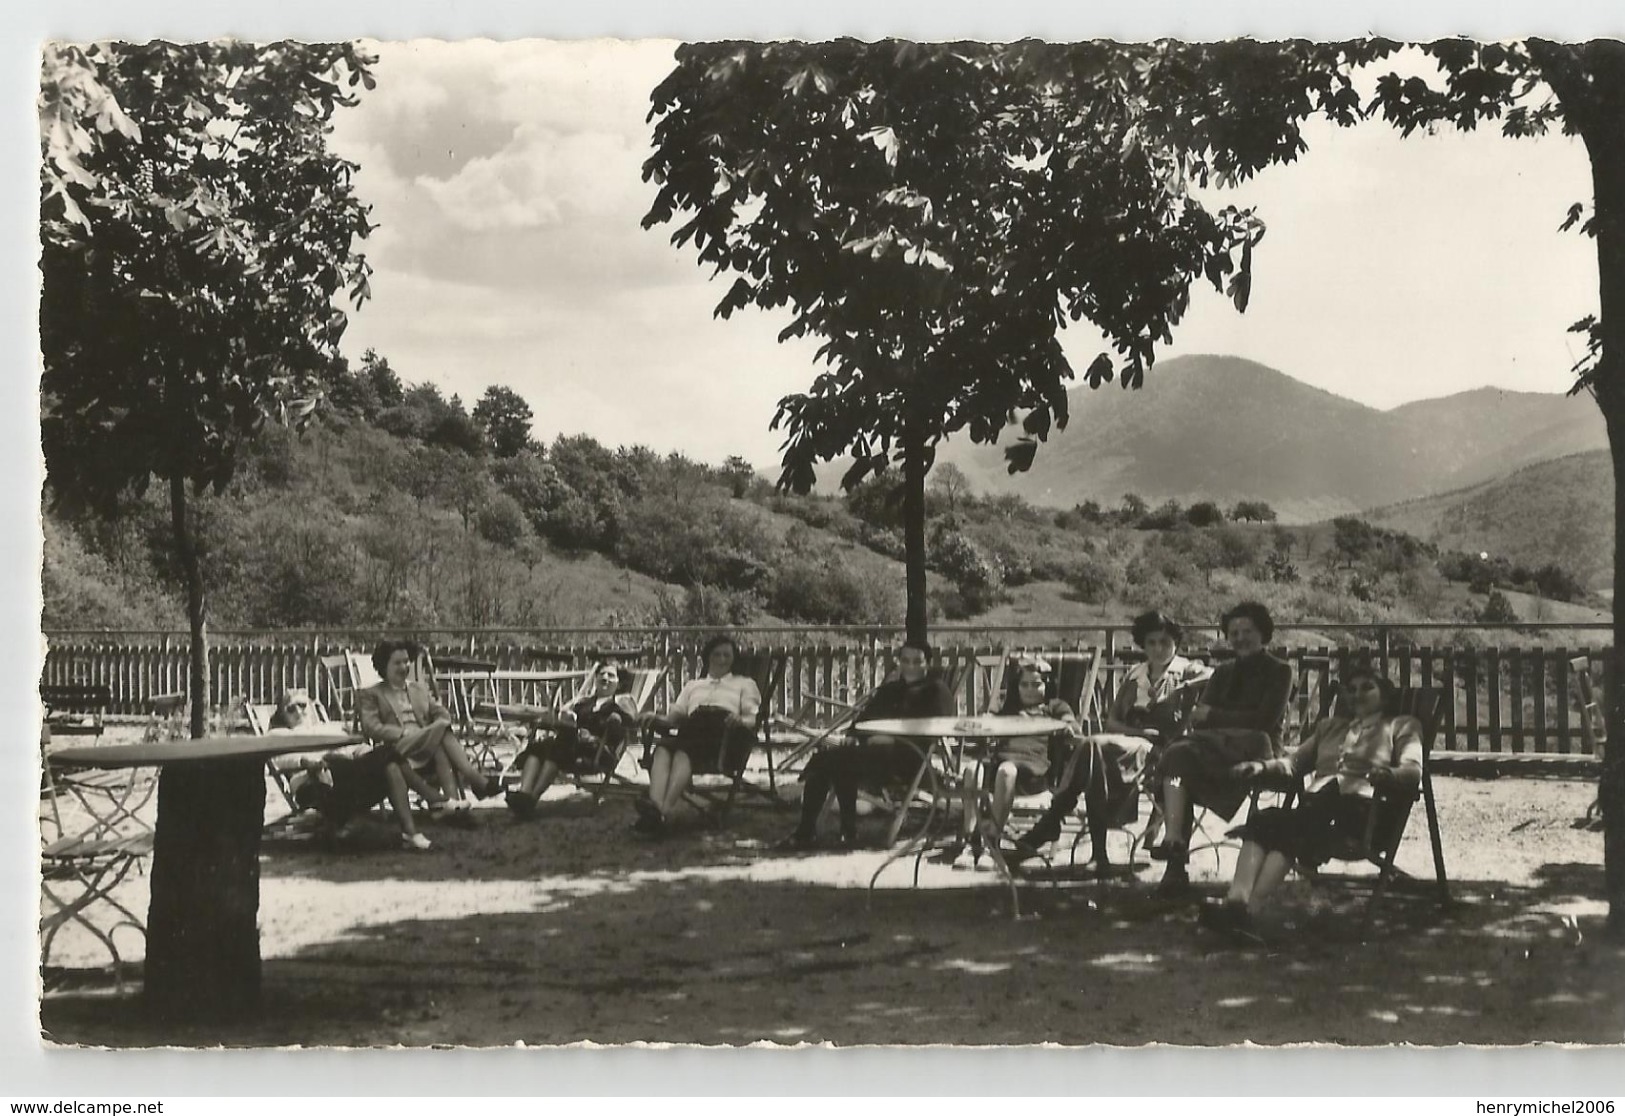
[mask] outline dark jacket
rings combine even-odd
[[[1211,710],[1202,728],[1256,730],[1278,737],[1294,687],[1291,665],[1262,651],[1252,656],[1228,661],[1218,666],[1206,687],[1201,701]]]
[[[953,716],[956,712],[956,701],[940,673],[931,672],[919,682],[911,685],[899,677],[884,682],[875,690],[864,707],[862,715],[864,720],[942,716]]]

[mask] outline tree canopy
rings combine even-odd
[[[370,231],[366,209],[351,189],[354,166],[326,149],[325,136],[334,109],[352,103],[357,84],[371,85],[370,58],[351,45],[153,44],[50,45],[45,52],[41,86],[43,287],[40,326],[44,355],[42,436],[54,495],[103,504],[154,475],[222,486],[231,474],[240,442],[271,416],[297,416],[322,369],[334,359],[347,318],[332,300],[343,289],[358,303],[368,295],[368,264],[352,247]]]
[[[529,405],[517,392],[503,385],[491,385],[473,409],[472,417],[484,435],[487,447],[495,457],[512,457],[523,451],[536,448],[531,433],[531,425],[534,415]]]

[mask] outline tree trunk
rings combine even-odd
[[[172,526],[177,552],[185,581],[190,637],[189,681],[190,701],[190,732],[194,739],[203,737],[211,701],[209,686],[206,602],[200,560],[188,520],[184,478],[177,476],[169,480]]]
[[[259,898],[259,846],[265,799],[265,768],[257,758],[169,764],[161,773],[148,921],[144,992],[148,1008],[159,1021],[230,1019],[257,1006],[261,974],[257,920]],[[201,738],[209,704],[205,598],[195,541],[187,524],[184,480],[171,480],[171,506],[176,545],[186,577],[191,640],[192,735]]]
[[[1612,646],[1607,669],[1605,701],[1607,737],[1599,779],[1599,799],[1604,823],[1603,848],[1606,892],[1609,904],[1608,935],[1616,940],[1625,940],[1625,610],[1621,603],[1621,593],[1625,593],[1625,413],[1609,416],[1608,428],[1614,476],[1614,588]]]
[[[906,577],[906,635],[911,642],[926,642],[928,623],[925,529],[925,485],[927,469],[924,448],[917,445],[905,447],[903,515]]]
[[[1625,611],[1625,461],[1625,69],[1616,64],[1594,67],[1594,81],[1584,90],[1584,111],[1576,95],[1564,107],[1578,124],[1587,147],[1592,169],[1599,279],[1599,325],[1603,342],[1593,377],[1593,390],[1607,425],[1615,479],[1613,639],[1606,696],[1607,743],[1599,781],[1599,799],[1603,815],[1605,884],[1609,904],[1608,931],[1616,940],[1625,940]]]

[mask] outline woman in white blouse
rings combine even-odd
[[[665,716],[649,715],[644,721],[665,734],[654,750],[650,768],[650,796],[634,800],[639,816],[633,830],[650,835],[658,834],[690,786],[694,773],[729,773],[741,767],[756,739],[756,718],[762,702],[760,690],[753,678],[732,673],[739,649],[731,636],[716,636],[701,648],[706,674],[687,683]]]
[[[1339,710],[1317,724],[1303,744],[1288,758],[1236,765],[1237,778],[1254,780],[1268,773],[1311,782],[1296,807],[1266,809],[1234,832],[1245,839],[1225,902],[1202,910],[1203,924],[1256,939],[1252,920],[1262,904],[1281,885],[1294,865],[1317,867],[1330,859],[1341,845],[1363,841],[1377,790],[1419,786],[1422,772],[1422,727],[1415,716],[1388,716],[1393,694],[1392,684],[1372,668],[1364,665],[1345,669]]]

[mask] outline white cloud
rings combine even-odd
[[[454,176],[443,181],[421,176],[415,183],[428,192],[450,221],[462,228],[478,231],[513,228],[533,228],[572,219],[614,218],[636,209],[645,194],[639,187],[641,158],[621,134],[587,131],[564,133],[526,123],[516,130],[513,140],[499,154],[472,159]]]

